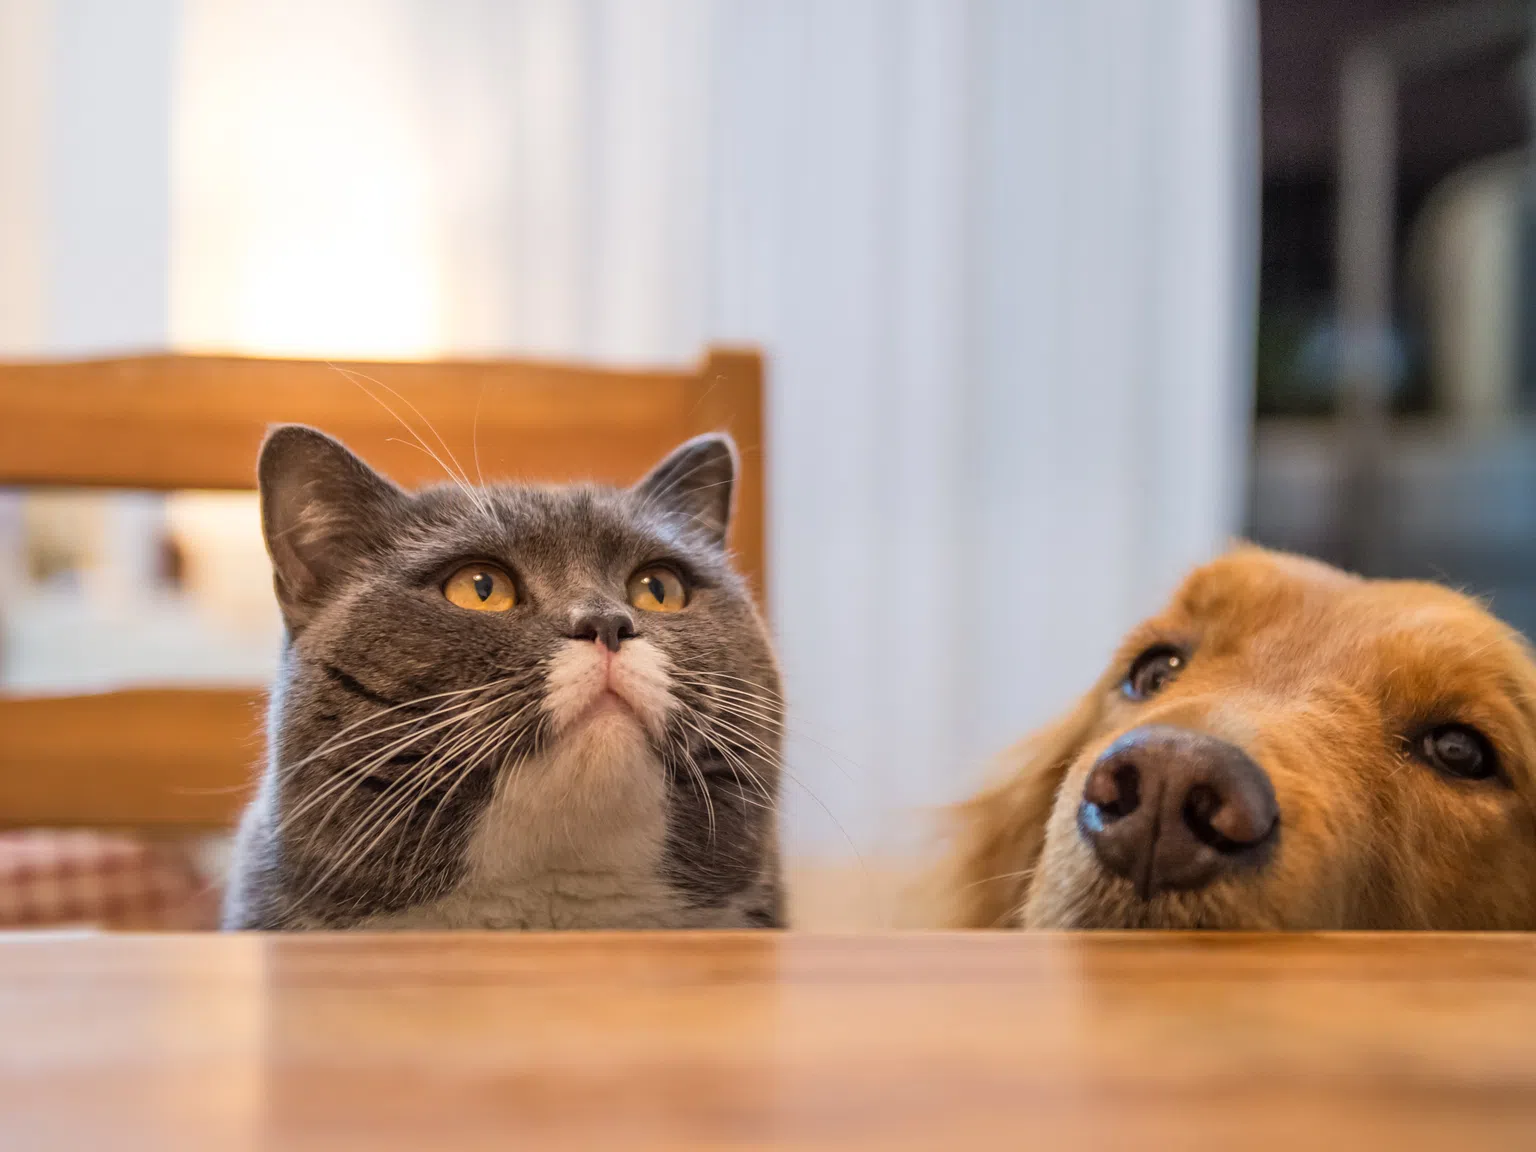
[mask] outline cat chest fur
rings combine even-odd
[[[504,776],[477,821],[466,846],[463,873],[454,888],[436,900],[363,920],[361,928],[464,929],[587,929],[689,926],[697,919],[663,879],[667,808],[664,767],[644,744],[599,730]]]

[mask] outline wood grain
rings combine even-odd
[[[264,755],[263,723],[264,693],[260,690],[199,690],[141,689],[74,697],[0,698],[0,826],[131,828],[146,830],[193,830],[229,827],[237,820]]]
[[[256,452],[269,426],[282,422],[310,423],[344,440],[377,467],[407,486],[444,482],[454,465],[471,479],[594,480],[630,484],[680,442],[703,431],[729,430],[741,448],[743,468],[731,541],[738,565],[761,597],[764,588],[763,359],[753,350],[716,348],[691,370],[635,371],[523,361],[340,364],[217,356],[151,355],[85,362],[0,364],[0,485],[102,486],[153,489],[248,489],[254,485]],[[261,751],[247,693],[164,690],[57,699],[0,699],[0,826],[41,823],[193,828],[230,823]]]
[[[336,436],[405,485],[445,481],[446,468],[422,449],[401,421],[413,425],[435,453],[443,454],[430,424],[473,476],[473,441],[479,441],[489,476],[573,476],[628,482],[682,437],[697,375],[691,372],[630,373],[527,362],[330,363],[215,356],[148,355],[109,360],[0,365],[0,484],[87,485],[156,489],[248,489],[254,486],[255,453],[268,426],[278,422],[310,423]]]
[[[686,418],[690,436],[725,428],[733,431],[741,456],[741,472],[734,497],[733,544],[739,569],[750,576],[760,604],[768,604],[766,580],[766,515],[763,368],[762,358],[758,353],[721,349],[711,352],[698,379],[690,384]]]
[[[942,936],[825,938],[788,934],[467,936],[135,937],[0,943],[0,1102],[9,1148],[841,1148],[1240,1148],[1529,1148],[1536,1129],[1536,939],[1525,936]]]

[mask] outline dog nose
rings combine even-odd
[[[613,652],[618,652],[622,641],[636,636],[633,620],[628,613],[614,609],[582,610],[573,617],[569,634],[570,639],[594,641],[601,643]]]
[[[1261,864],[1278,828],[1279,812],[1270,779],[1242,749],[1206,734],[1168,726],[1144,726],[1122,736],[1099,758],[1088,776],[1079,813],[1079,825],[1105,869],[1131,880],[1142,900],[1160,891],[1199,889],[1227,871]]]

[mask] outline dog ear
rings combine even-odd
[[[1028,896],[1032,875],[1042,851],[1047,826],[1062,780],[1098,722],[1103,692],[1097,687],[1063,716],[1014,745],[997,760],[1004,777],[974,797],[949,810],[948,832],[951,848],[941,881],[944,926],[959,929],[1011,927]]]

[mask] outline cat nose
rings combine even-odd
[[[578,610],[573,616],[569,638],[576,640],[595,641],[602,644],[612,652],[618,652],[622,641],[635,636],[634,622],[629,613],[615,608]]]

